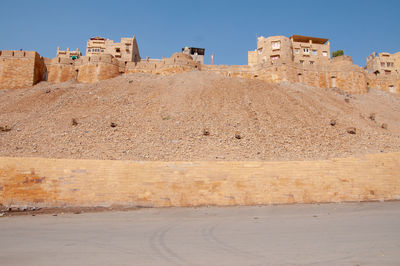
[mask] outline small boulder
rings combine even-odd
[[[331,126],[335,126],[336,124],[336,120],[331,120],[330,123]]]
[[[350,127],[346,129],[346,132],[350,134],[356,134],[356,128],[354,127]]]
[[[241,132],[236,132],[235,135],[236,140],[237,139],[241,139],[242,137],[240,133]]]
[[[78,124],[77,120],[74,118],[73,118],[71,122],[72,126],[77,126]]]
[[[388,127],[387,123],[382,123],[381,128],[383,129],[387,129]]]
[[[209,136],[210,135],[210,131],[207,129],[203,129],[203,135],[205,136]]]
[[[114,128],[118,125],[116,123],[112,122],[111,122],[110,126],[113,128]]]
[[[369,116],[369,119],[373,121],[375,121],[375,118],[376,114],[375,113],[371,113]]]
[[[11,128],[6,125],[2,126],[0,126],[0,131],[7,132],[11,130]]]

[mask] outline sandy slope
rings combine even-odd
[[[75,83],[53,84],[42,82],[32,88],[0,91],[0,126],[7,125],[13,129],[8,132],[0,132],[0,156],[25,156],[67,158],[146,160],[296,160],[321,159],[369,153],[400,151],[400,96],[374,90],[367,94],[349,96],[349,102],[345,101],[346,95],[337,90],[316,88],[298,84],[271,84],[260,81],[226,77],[203,72],[188,72],[169,76],[138,74],[125,75],[94,84],[79,84]],[[349,127],[356,127],[357,134],[349,134],[345,131]],[[381,129],[382,123],[387,123],[388,129]],[[73,118],[79,123],[74,127],[71,122]],[[368,117],[375,112],[375,122]],[[332,119],[336,120],[336,126],[329,125]],[[209,131],[210,135],[203,135],[204,130]],[[235,134],[240,134],[241,139],[235,138]],[[111,123],[115,123],[117,127],[110,127]]]

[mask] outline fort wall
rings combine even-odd
[[[365,71],[360,67],[353,64],[350,57],[343,57],[335,60],[331,60],[329,64],[313,65],[302,65],[298,63],[284,63],[279,59],[272,62],[269,61],[263,64],[247,66],[207,65],[202,65],[202,70],[221,74],[227,76],[260,79],[272,83],[290,82],[291,83],[301,83],[316,87],[327,88],[337,87],[349,93],[357,94],[368,92],[367,81],[367,77]]]
[[[91,83],[115,77],[120,74],[120,62],[111,55],[100,55],[98,56],[95,55],[91,56],[84,56],[74,60],[67,58],[57,57],[51,60],[47,66],[48,70],[48,82],[58,83],[73,80],[84,83]]]
[[[97,56],[93,55],[94,56],[85,56],[78,59],[76,63],[77,71],[77,81],[84,83],[91,83],[112,78],[117,76],[120,74],[119,67],[119,61],[111,55],[101,55]]]
[[[127,62],[126,66],[125,67],[125,73],[127,74],[140,72],[143,73],[157,73],[161,67],[164,63],[161,59],[144,59],[138,62]]]
[[[145,59],[139,62],[127,62],[126,67],[124,72],[128,74],[131,73],[140,72],[156,74],[169,74],[178,73],[195,70],[201,70],[202,64],[199,62],[193,60],[191,56],[186,54],[180,53],[174,53],[170,58],[154,59]]]
[[[14,158],[6,157],[0,158],[0,204],[7,206],[63,207],[68,206],[108,206],[112,205],[160,207],[174,206],[231,205],[246,205],[361,201],[400,200],[400,153],[390,153],[388,154],[373,154],[357,157],[315,161],[262,162],[257,161],[241,162],[209,162],[205,161],[189,162],[149,162],[27,158]]]
[[[385,75],[385,74],[377,76],[376,74],[370,73],[367,76],[368,83],[368,87],[381,90],[388,91],[388,92],[400,94],[400,74],[394,73],[388,74],[390,75]]]
[[[59,83],[68,81],[72,80],[76,80],[77,77],[76,68],[74,64],[74,60],[70,59],[72,58],[57,57],[52,59],[51,58],[50,62],[46,62],[46,64],[48,72],[48,77],[47,81],[53,83]]]
[[[367,92],[369,87],[400,94],[400,76],[397,72],[371,73],[353,63],[350,56],[342,56],[331,58],[326,62],[311,64],[304,64],[296,62],[288,62],[281,57],[261,63],[245,65],[205,65],[195,61],[188,55],[181,53],[177,53],[168,58],[156,59],[146,59],[136,62],[124,62],[108,54],[84,56],[74,60],[67,57],[58,57],[51,59],[40,57],[36,52],[16,51],[1,51],[0,58],[0,88],[15,88],[31,86],[42,80],[47,80],[53,83],[58,83],[73,80],[85,83],[91,83],[115,77],[123,73],[129,74],[137,72],[166,75],[170,74],[196,70],[206,71],[220,74],[229,77],[238,77],[262,80],[273,83],[289,82],[294,83],[299,83],[322,88],[338,88],[349,93],[355,94]],[[260,61],[258,51],[253,51],[255,58]],[[281,42],[281,48],[287,47]]]
[[[2,51],[0,64],[1,84],[2,88],[14,88],[31,86],[43,79],[46,70],[48,74],[47,81],[56,83],[74,80],[85,83],[91,83],[115,77],[122,73],[130,73],[141,72],[155,74],[170,74],[188,71],[199,70],[217,73],[230,77],[254,78],[273,83],[287,82],[300,83],[323,88],[330,88],[337,87],[349,93],[364,93],[368,91],[368,87],[399,93],[400,83],[399,75],[395,73],[388,75],[381,75],[369,74],[362,68],[353,64],[351,57],[343,56],[330,59],[329,63],[316,65],[304,65],[297,63],[285,63],[279,59],[256,65],[204,65],[194,61],[190,56],[178,52],[169,58],[157,59],[148,59],[137,62],[121,62],[112,56],[106,54],[102,55],[84,56],[74,60],[70,58],[57,57],[53,59],[44,59],[34,52],[12,51]]]
[[[46,69],[43,58],[37,53],[33,51],[14,51],[4,50],[0,52],[0,89],[8,89],[26,87],[31,86],[37,83],[43,79]]]

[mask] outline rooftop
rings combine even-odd
[[[312,43],[320,44],[324,44],[329,40],[325,38],[312,37],[308,36],[297,35],[293,35],[289,38],[296,42],[306,42],[308,43],[311,39]]]
[[[106,40],[106,38],[95,36],[97,37],[93,37],[89,39],[91,40]]]

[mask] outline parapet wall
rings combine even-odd
[[[400,153],[375,154],[357,158],[346,158],[316,161],[262,162],[253,161],[245,162],[149,162],[83,160],[31,158],[0,158],[0,204],[7,206],[26,206],[53,207],[76,206],[108,206],[112,205],[162,207],[170,206],[233,205],[247,205],[359,201],[394,200],[400,199]]]
[[[42,80],[46,71],[44,60],[39,54],[33,51],[12,51],[4,50],[0,52],[0,89],[8,89],[25,87],[34,85],[35,84]]]
[[[91,83],[112,78],[118,76],[120,73],[119,69],[120,69],[119,61],[110,55],[103,55],[99,56],[87,56],[79,58],[76,63],[78,73],[77,76],[77,81],[84,83]]]
[[[145,59],[139,62],[128,62],[125,68],[124,73],[133,73],[138,72],[156,74],[170,74],[196,70],[201,70],[202,65],[198,62],[194,61],[191,56],[181,53],[174,53],[170,58],[156,59]]]
[[[202,65],[201,70],[221,74],[228,77],[237,77],[250,78],[254,78],[256,73],[256,69],[254,67],[246,65],[230,65],[232,66],[224,65]]]
[[[386,91],[394,93],[400,94],[400,74],[392,73],[388,75],[384,74],[382,74],[378,76],[376,74],[370,73],[368,74],[367,75],[368,83],[368,87],[369,87]]]
[[[361,67],[355,65],[348,61],[333,61],[328,64],[322,65],[313,65],[303,66],[297,63],[276,65],[266,67],[259,71],[259,78],[271,82],[280,82],[285,81],[293,83],[297,82],[321,88],[332,88],[337,87],[344,91],[354,94],[365,93],[368,91],[366,74]]]
[[[125,73],[127,74],[140,72],[141,73],[157,73],[159,70],[164,64],[165,63],[161,60],[156,60],[152,59],[154,60],[142,60],[138,62],[128,62],[125,68]]]
[[[120,62],[111,55],[101,55],[99,56],[85,56],[75,60],[68,58],[63,58],[57,57],[51,60],[47,66],[48,70],[48,82],[57,83],[73,80],[84,83],[90,83],[115,77],[120,74]]]
[[[51,58],[50,62],[46,62],[46,64],[48,72],[48,77],[47,81],[53,83],[59,83],[68,81],[72,80],[76,80],[77,75],[76,71],[75,62],[71,58],[57,57],[52,59]]]
[[[223,74],[226,76],[249,78],[254,78],[266,81],[272,83],[290,82],[291,83],[301,83],[322,88],[328,88],[337,87],[349,93],[357,94],[368,92],[367,81],[367,77],[365,72],[361,67],[357,66],[352,63],[351,57],[344,57],[336,60],[332,60],[330,63],[321,65],[301,65],[298,63],[282,63],[281,60],[277,60],[273,63],[268,63],[250,66],[203,65],[201,70]]]

